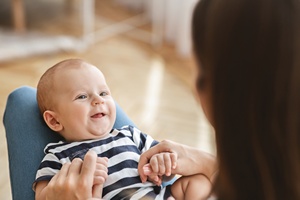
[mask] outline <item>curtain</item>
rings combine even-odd
[[[159,32],[160,30],[162,36],[162,40],[174,46],[179,56],[184,57],[188,57],[192,54],[191,33],[191,27],[192,13],[195,5],[198,0],[115,0],[115,2],[132,9],[136,10],[140,10],[145,12],[149,18],[151,22],[153,27],[153,31]]]

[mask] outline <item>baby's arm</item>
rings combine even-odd
[[[47,189],[46,185],[47,186],[49,182],[50,181],[39,181],[41,182],[37,182],[35,188],[35,199],[37,200],[41,200],[46,199]]]
[[[147,175],[149,180],[156,184],[157,185],[161,185],[162,181],[166,181],[170,180],[175,176],[171,174],[172,169],[175,169],[176,167],[177,156],[175,153],[163,152],[165,153],[160,153],[155,155],[151,157],[150,162],[143,167],[145,175]]]

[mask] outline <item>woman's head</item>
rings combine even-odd
[[[216,131],[217,148],[220,164],[220,173],[217,185],[221,197],[233,199],[237,198],[260,199],[282,198],[289,190],[291,197],[295,197],[297,182],[299,186],[300,151],[299,147],[300,141],[300,84],[300,44],[299,19],[300,9],[298,0],[268,0],[264,1],[258,0],[229,0],[225,1],[217,0],[200,0],[195,9],[192,27],[194,49],[200,70],[196,84],[201,99],[203,93],[210,100],[210,104],[204,104],[205,109],[209,112],[209,118]]]

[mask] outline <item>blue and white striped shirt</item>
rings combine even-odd
[[[130,126],[126,126],[121,129],[113,129],[106,138],[85,141],[68,143],[69,142],[49,143],[44,150],[46,155],[41,163],[36,175],[35,183],[44,180],[50,181],[53,176],[59,171],[64,163],[71,162],[74,158],[78,157],[82,159],[88,150],[92,150],[96,152],[99,157],[108,157],[108,177],[104,185],[103,192],[103,199],[114,199],[118,200],[123,199],[167,199],[170,195],[169,187],[165,188],[161,188],[149,182],[141,183],[137,168],[141,153],[142,153],[158,143],[150,136],[143,133],[135,127]]]

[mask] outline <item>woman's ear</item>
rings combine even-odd
[[[57,116],[55,112],[48,110],[47,110],[43,113],[43,117],[45,121],[49,128],[50,128],[54,131],[58,132],[62,130],[63,128],[62,124],[57,120]]]

